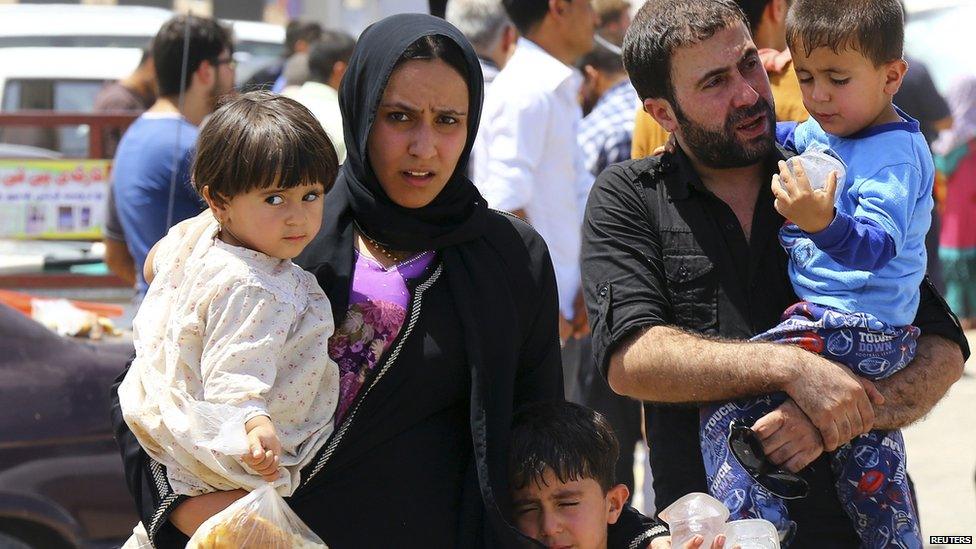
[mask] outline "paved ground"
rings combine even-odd
[[[965,374],[927,418],[904,431],[908,451],[909,471],[915,482],[922,521],[923,535],[926,540],[932,535],[961,535],[976,536],[976,485],[973,480],[976,473],[976,357],[968,362]],[[967,334],[972,348],[976,350],[976,330]]]

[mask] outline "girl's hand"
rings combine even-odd
[[[773,176],[771,187],[775,198],[774,207],[778,212],[805,232],[810,234],[819,232],[826,228],[834,219],[835,194],[837,185],[837,172],[831,172],[824,188],[816,190],[812,188],[800,162],[791,160],[795,173],[795,178],[784,161],[779,162],[780,173]]]
[[[650,544],[649,549],[672,549],[671,536],[655,538]],[[704,537],[697,535],[685,544],[682,549],[700,549],[704,541]],[[713,539],[710,549],[723,549],[725,544],[726,539],[724,534],[720,534]],[[737,547],[732,549],[739,549]]]
[[[273,424],[268,416],[258,416],[248,421],[245,425],[250,448],[250,453],[242,457],[243,461],[258,473],[268,482],[274,482],[279,476],[279,466],[282,450],[280,441],[277,436]]]

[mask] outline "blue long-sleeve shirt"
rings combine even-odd
[[[800,153],[813,143],[821,143],[836,153],[847,165],[846,181],[838,182],[835,218],[827,228],[814,235],[785,227],[780,238],[790,255],[789,273],[796,293],[802,299],[849,312],[866,312],[889,324],[901,327],[912,322],[919,303],[918,288],[926,269],[925,236],[931,222],[934,169],[932,158],[917,121],[898,110],[903,121],[871,127],[847,138],[827,134],[813,118],[792,128],[785,126],[777,129],[778,140]]]

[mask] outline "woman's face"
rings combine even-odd
[[[393,72],[385,89],[367,143],[369,160],[382,188],[394,203],[407,208],[420,208],[432,202],[445,186],[453,173],[466,143],[469,101],[466,83],[458,72],[442,60],[407,60]]]

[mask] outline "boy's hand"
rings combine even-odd
[[[249,441],[250,453],[242,457],[243,461],[263,477],[266,482],[274,482],[279,476],[278,469],[282,450],[280,441],[276,435],[274,427],[269,417],[265,416],[258,416],[246,422],[245,427]]]
[[[780,173],[773,176],[771,187],[775,199],[774,206],[776,210],[806,233],[817,233],[826,228],[834,219],[835,194],[837,185],[837,172],[831,172],[824,188],[813,190],[800,162],[790,159],[795,171],[795,178],[784,160],[779,162]]]
[[[670,536],[656,538],[652,541],[648,549],[672,549],[672,544]],[[682,549],[700,549],[704,541],[703,536],[697,535],[685,544]],[[710,549],[723,549],[726,539],[724,534],[720,534],[713,539]],[[736,547],[731,549],[738,549],[738,545]]]

